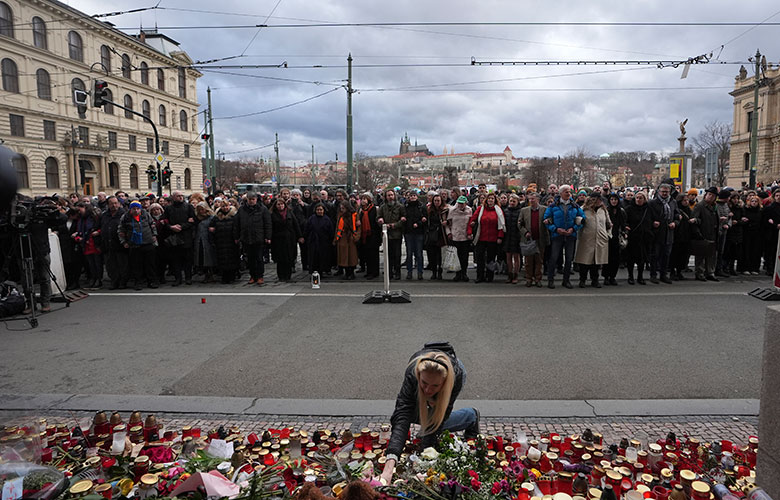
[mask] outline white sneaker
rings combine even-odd
[[[752,274],[748,271],[744,271],[742,274],[746,276],[750,276],[748,275]]]

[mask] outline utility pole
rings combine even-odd
[[[756,170],[758,130],[758,114],[759,94],[761,67],[761,55],[758,49],[755,55],[754,97],[750,126],[751,126],[750,149],[750,162],[749,189],[755,189],[756,183]]]
[[[216,191],[216,177],[215,158],[214,139],[213,120],[212,116],[211,93],[210,87],[207,88],[208,104],[208,118],[209,140],[210,157],[209,164],[209,175],[211,182],[211,186],[208,192],[212,194]]]
[[[353,91],[352,86],[352,57],[350,52],[347,60],[348,62],[347,99],[347,113],[346,122],[347,142],[346,146],[347,162],[347,170],[346,187],[347,193],[351,193],[352,189],[353,167],[353,154],[352,150],[353,132],[352,109],[352,95]]]
[[[314,145],[312,145],[312,149],[311,166],[310,168],[311,172],[311,181],[312,187],[311,185],[312,190],[315,189],[316,182],[315,173],[315,162]]]
[[[277,194],[280,190],[281,185],[280,180],[280,165],[278,139],[278,133],[275,133],[275,144],[274,148],[275,152],[276,167],[275,171],[276,179]]]

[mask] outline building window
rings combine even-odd
[[[748,133],[752,131],[752,127],[753,111],[749,111],[748,113],[747,111],[747,131]]]
[[[136,151],[137,149],[136,135],[128,135],[128,150],[132,151]]]
[[[134,116],[130,110],[132,110],[133,106],[132,96],[126,95],[124,97],[124,107],[129,109],[124,110],[124,114],[125,118],[133,119]]]
[[[191,190],[191,171],[188,167],[184,171],[184,185],[186,190]]]
[[[89,144],[89,128],[84,126],[79,126],[78,128],[78,132],[79,142],[86,146],[90,145]]]
[[[56,141],[56,122],[49,120],[43,120],[44,140]]]
[[[164,91],[165,89],[165,74],[163,70],[164,69],[158,69],[157,72],[157,85],[159,90]]]
[[[108,131],[108,137],[109,149],[113,150],[118,148],[117,147],[118,140],[117,137],[117,133],[112,131]]]
[[[142,103],[142,114],[147,118],[151,120],[151,117],[150,104],[148,100],[143,100]]]
[[[138,179],[138,168],[136,164],[131,164],[129,169],[130,181],[130,189],[138,189],[139,182]]]
[[[45,70],[41,68],[36,71],[37,94],[40,99],[51,100],[52,98],[51,93],[51,89],[50,78],[49,73]]]
[[[141,62],[140,67],[141,83],[145,85],[149,85],[149,71],[148,64],[145,62]]]
[[[178,71],[178,83],[179,97],[186,98],[186,72],[184,68],[180,67]]]
[[[105,113],[112,115],[114,114],[113,104],[108,102],[104,102],[103,108]],[[104,94],[104,99],[109,101],[113,101],[113,95],[110,89],[107,88],[103,90]]]
[[[18,155],[11,160],[16,169],[17,173],[17,182],[19,188],[29,188],[29,184],[28,169],[27,160],[23,155]]]
[[[0,35],[9,37],[14,39],[13,18],[13,13],[10,7],[4,2],[0,2]]]
[[[183,154],[185,158],[189,158],[190,156],[190,145],[184,145],[184,150]]]
[[[750,169],[750,154],[751,153],[747,152],[743,154],[744,170],[747,171]]]
[[[131,65],[130,58],[127,54],[123,54],[121,58],[122,62],[122,76],[128,79],[131,79]]]
[[[155,141],[151,138],[147,138],[146,141],[146,145],[147,153],[155,153],[154,142]]]
[[[158,109],[158,113],[159,117],[158,121],[160,126],[166,126],[167,117],[166,114],[166,109],[164,105],[160,105]]]
[[[81,79],[77,78],[74,78],[71,83],[72,94],[74,105],[76,102],[75,95],[75,91],[79,90],[82,91],[86,91],[86,88],[84,83]]]
[[[186,111],[182,110],[181,109],[179,116],[180,125],[180,129],[183,131],[187,131],[188,129],[188,125],[187,123],[188,119]]]
[[[82,39],[80,35],[74,31],[70,31],[68,35],[69,57],[74,60],[78,61],[83,62],[83,44]]]
[[[116,162],[112,162],[108,164],[109,182],[109,186],[116,188],[120,188],[119,181],[119,166]]]
[[[106,45],[102,45],[100,49],[101,63],[104,67],[105,71],[109,73],[112,71],[111,58],[111,49]]]
[[[32,24],[34,44],[35,47],[46,50],[48,48],[47,37],[47,32],[45,23],[42,18],[36,16],[32,18]]]
[[[9,115],[10,121],[10,132],[12,136],[25,137],[24,128],[24,117],[21,115],[11,114]]]
[[[49,189],[58,189],[60,185],[58,166],[57,160],[52,157],[48,157],[45,161],[45,165],[46,187]]]
[[[169,141],[162,141],[162,152],[164,155],[168,155],[169,153]]]
[[[2,73],[2,85],[4,90],[13,93],[19,93],[18,69],[16,63],[12,60],[8,58],[4,58],[0,63],[0,70]]]

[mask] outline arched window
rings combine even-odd
[[[10,7],[4,2],[0,2],[0,35],[9,37],[14,39],[13,17],[13,13]]]
[[[145,62],[141,62],[140,67],[141,83],[145,85],[149,85],[149,71],[148,64]]]
[[[191,190],[191,171],[188,167],[184,171],[184,185],[186,190]]]
[[[109,47],[103,44],[100,49],[101,60],[101,64],[105,67],[105,71],[110,73],[112,69],[111,60],[111,51]]]
[[[165,74],[163,70],[164,69],[158,69],[157,72],[157,83],[158,89],[164,91],[165,89]]]
[[[119,181],[119,166],[116,162],[112,162],[108,164],[109,182],[109,186],[115,188],[120,188]]]
[[[51,89],[50,78],[49,74],[46,70],[41,68],[36,71],[37,94],[40,99],[51,100],[52,98],[51,93]]]
[[[122,75],[126,78],[131,79],[131,63],[129,55],[123,54],[121,58],[122,62]]]
[[[59,175],[58,164],[57,160],[53,157],[48,157],[45,161],[45,167],[46,185],[47,189],[58,189],[60,186],[60,180]]]
[[[142,113],[146,118],[151,119],[151,117],[150,104],[148,100],[143,100],[142,103]]]
[[[130,189],[138,189],[139,184],[138,183],[138,174],[139,174],[137,165],[131,164],[129,169],[130,181]]]
[[[19,88],[18,71],[16,63],[12,60],[8,58],[4,58],[0,63],[0,70],[2,74],[2,82],[3,90],[13,93],[19,93]]]
[[[163,126],[167,126],[167,122],[166,109],[164,105],[160,105],[158,110],[159,112],[158,125]]]
[[[17,182],[19,188],[29,188],[29,181],[27,159],[21,155],[17,155],[12,161],[16,169],[17,173]]]
[[[187,124],[188,119],[186,111],[182,110],[181,109],[179,116],[180,125],[180,129],[183,131],[187,131],[188,129],[188,122]]]
[[[124,106],[129,109],[132,110],[133,105],[133,101],[131,96],[129,95],[125,95],[124,98]],[[129,111],[125,110],[124,114],[125,118],[133,119],[134,115]]]
[[[47,36],[47,32],[45,23],[42,18],[36,16],[32,18],[33,39],[35,47],[46,50],[48,47]]]
[[[82,39],[80,35],[74,31],[70,31],[68,35],[69,57],[74,60],[83,62],[83,44]]]
[[[114,113],[113,104],[111,104],[107,102],[105,102],[103,106],[104,112],[107,114],[113,115]],[[111,90],[107,88],[103,90],[104,94],[104,98],[110,101],[113,101],[113,95]]]
[[[72,92],[71,92],[74,103],[75,103],[75,91],[77,90],[86,91],[86,87],[84,83],[81,79],[77,78],[74,78],[71,83],[71,88]]]
[[[178,71],[178,81],[179,97],[186,98],[186,72],[184,68],[180,67]]]

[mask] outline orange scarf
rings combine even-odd
[[[337,242],[342,236],[344,228],[344,216],[340,216],[338,224],[338,228],[336,236]],[[351,215],[352,221],[352,231],[355,231],[356,225],[356,213],[353,212]]]
[[[369,213],[373,206],[372,204],[369,204],[365,210],[362,210],[361,225],[361,243],[365,243],[367,239],[372,233],[371,227],[369,219]]]

